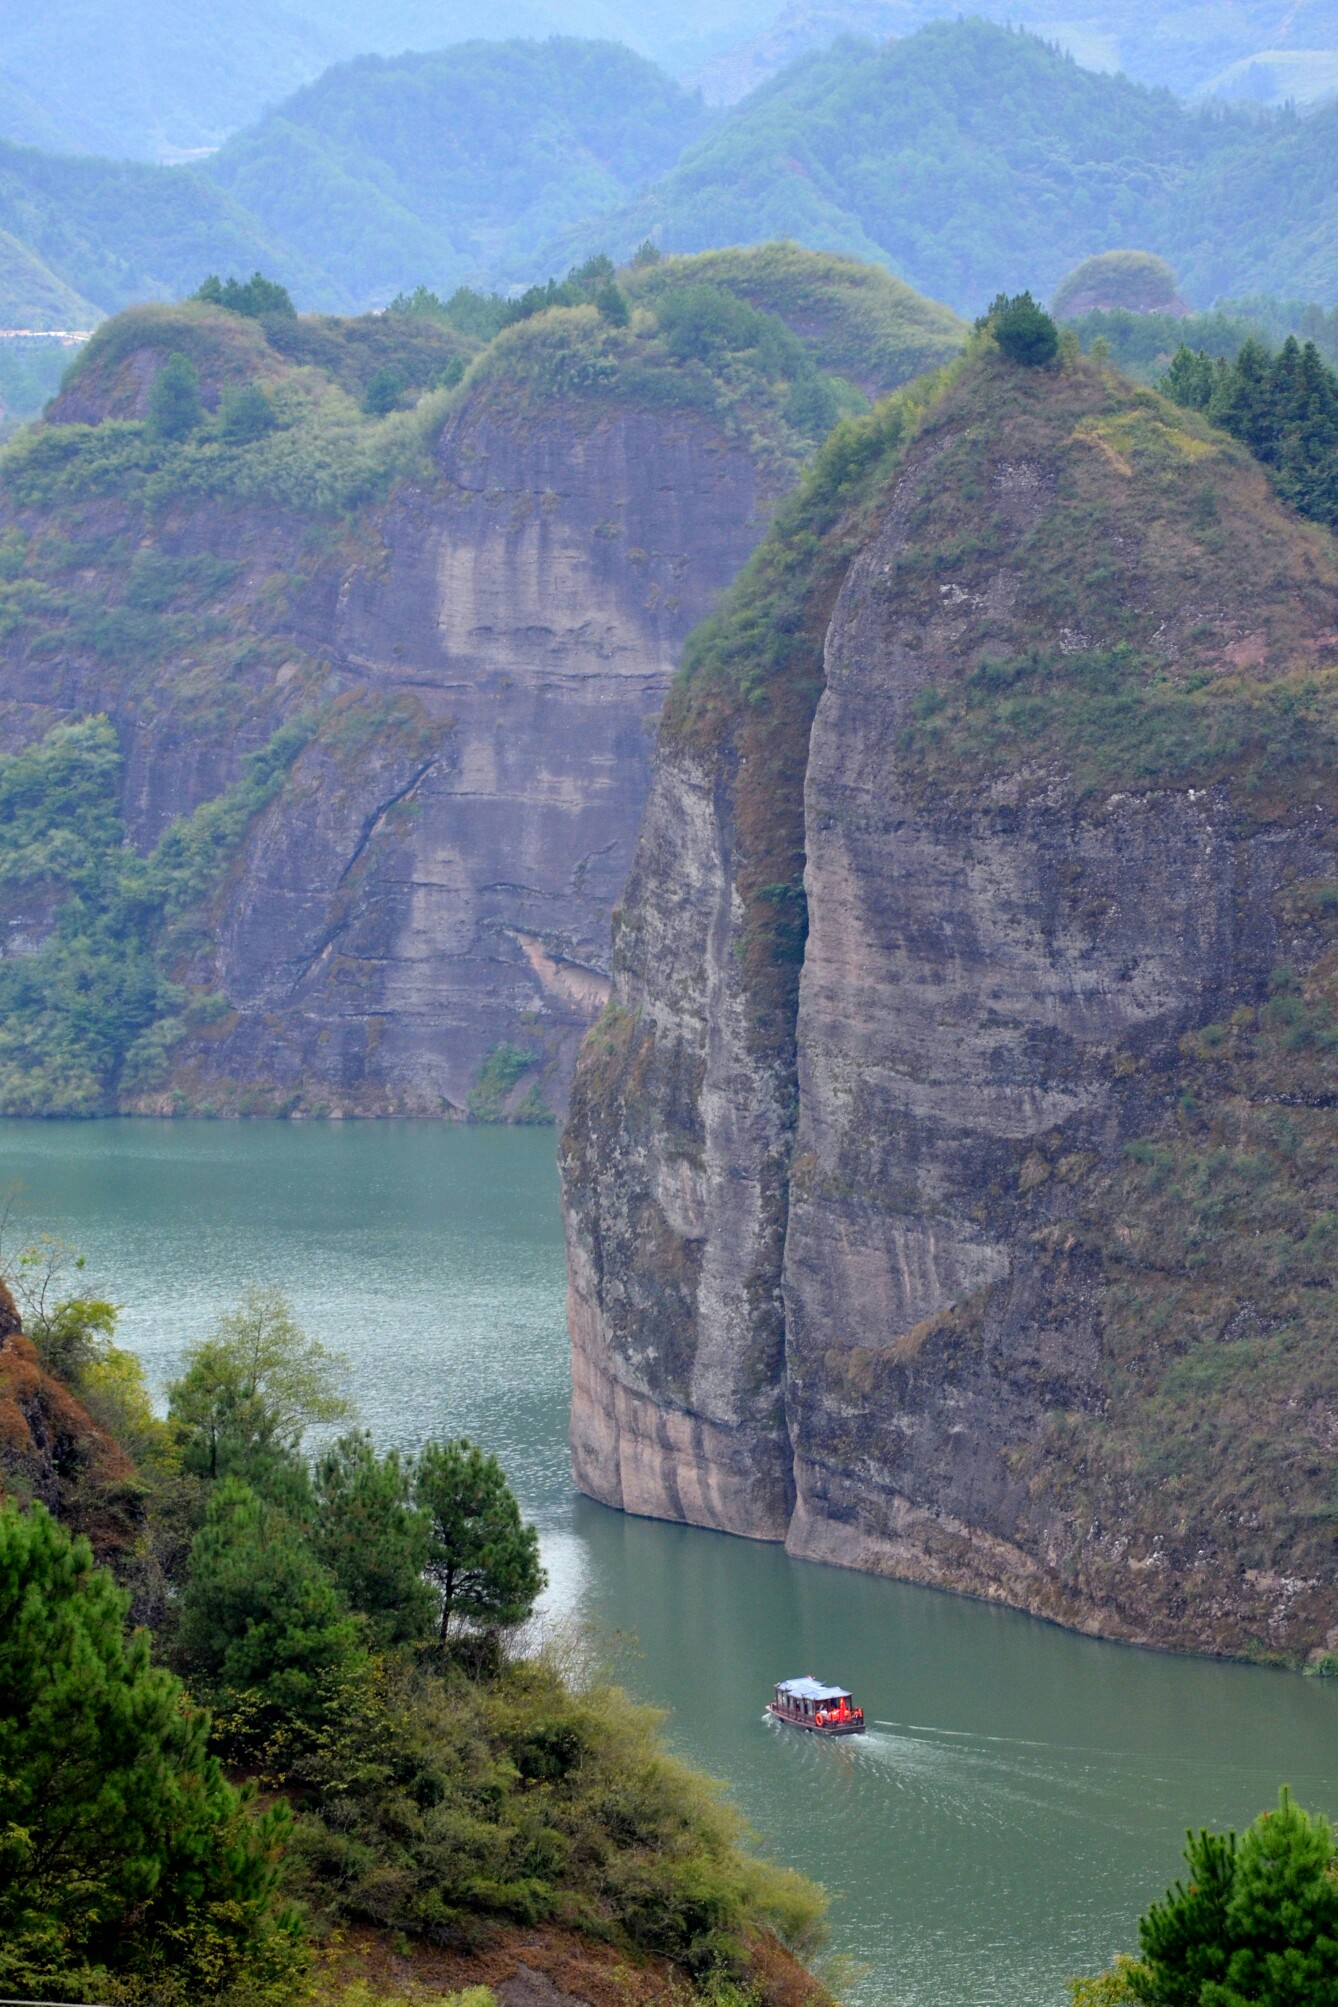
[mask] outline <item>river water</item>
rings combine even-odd
[[[666,1732],[682,1754],[726,1780],[766,1852],[815,1876],[832,1892],[833,1947],[866,1969],[848,1990],[865,2007],[1064,2007],[1067,1976],[1096,1969],[1132,1941],[1136,1916],[1175,1874],[1186,1826],[1244,1824],[1288,1781],[1306,1805],[1338,1812],[1338,1690],[1291,1676],[1098,1644],[990,1606],[790,1560],[778,1549],[610,1513],[574,1495],[567,1464],[564,1281],[552,1132],[398,1124],[22,1123],[0,1122],[0,1183],[21,1182],[26,1223],[55,1228],[87,1254],[86,1284],[123,1305],[121,1332],[160,1388],[191,1341],[252,1282],[287,1290],[308,1329],[348,1355],[361,1417],[384,1446],[467,1432],[498,1452],[543,1536],[552,1607],[613,1636],[625,1684],[670,1711]],[[776,1678],[805,1672],[852,1685],[875,1726],[866,1737],[828,1745],[766,1723],[762,1707]]]

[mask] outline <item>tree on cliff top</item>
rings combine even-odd
[[[977,325],[991,334],[1000,350],[1009,360],[1027,367],[1042,367],[1054,362],[1059,350],[1059,335],[1055,323],[1036,302],[1029,291],[1012,297],[1000,293]]]

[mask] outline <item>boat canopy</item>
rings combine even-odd
[[[791,1697],[822,1701],[847,1699],[851,1697],[848,1690],[825,1685],[808,1676],[779,1682],[777,1691]]]

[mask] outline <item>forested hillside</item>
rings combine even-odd
[[[703,106],[652,65],[612,42],[553,40],[545,42],[472,42],[437,55],[361,59],[334,69],[229,145],[207,166],[207,178],[248,211],[275,240],[304,247],[344,305],[377,303],[420,282],[441,290],[501,270],[528,280],[543,276],[540,249],[574,224],[618,206],[671,166],[708,123]]]
[[[951,0],[731,0],[720,6],[695,0],[668,11],[640,0],[290,0],[276,7],[253,0],[200,0],[186,12],[165,0],[52,0],[40,10],[9,9],[0,25],[0,136],[26,145],[163,160],[217,145],[334,63],[365,54],[441,49],[468,38],[571,34],[618,40],[692,84],[701,83],[710,102],[735,101],[794,59],[848,32],[885,39],[962,12]],[[1190,94],[1213,91],[1261,102],[1306,101],[1338,90],[1338,11],[1333,0],[1232,0],[1185,0],[1171,8],[1135,0],[1116,8],[1100,0],[981,0],[970,12],[1028,28],[1072,51],[1082,63]]]
[[[1305,118],[1190,110],[1166,93],[1086,70],[1032,36],[969,20],[933,26],[895,44],[848,40],[801,60],[734,109],[645,198],[617,219],[599,219],[565,246],[574,254],[597,239],[619,255],[650,234],[666,249],[691,251],[778,235],[887,262],[912,284],[962,309],[977,311],[999,288],[1049,290],[1083,256],[1131,243],[1171,258],[1190,302],[1207,306],[1221,292],[1271,291],[1328,301],[1338,289],[1338,106]]]
[[[143,298],[181,296],[210,268],[246,273],[259,265],[289,286],[302,308],[361,312],[422,284],[446,296],[458,283],[525,287],[605,249],[624,259],[649,237],[665,252],[692,252],[783,237],[885,265],[919,289],[974,314],[1000,289],[1049,291],[1082,258],[1130,244],[1172,260],[1189,304],[1207,308],[1221,295],[1266,293],[1328,306],[1338,292],[1338,104],[1309,116],[1192,109],[1165,93],[1086,68],[1034,37],[976,20],[941,23],[884,46],[852,39],[799,61],[727,114],[713,113],[652,64],[616,45],[567,39],[464,44],[438,54],[362,59],[336,67],[195,167],[159,168],[0,146],[0,225],[64,286],[108,312]]]
[[[119,161],[50,154],[0,143],[0,227],[36,257],[60,283],[107,313],[146,299],[181,296],[193,289],[211,266],[247,272],[262,265],[318,305],[329,303],[329,284],[312,261],[275,240],[222,189],[193,172]]]
[[[929,22],[967,12],[995,22],[1023,27],[1057,44],[1089,68],[1123,72],[1144,84],[1167,86],[1184,96],[1217,94],[1265,103],[1306,102],[1338,92],[1338,7],[1333,0],[1311,0],[1299,7],[1286,0],[1240,0],[1226,7],[1217,0],[1187,0],[1170,7],[1153,0],[1126,0],[1118,8],[1105,0],[979,0],[966,11],[937,0],[791,0],[761,34],[716,56],[696,74],[710,100],[726,102],[739,98],[802,54],[823,47],[843,32],[882,39],[909,34]]]

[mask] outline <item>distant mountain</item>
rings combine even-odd
[[[1018,0],[975,0],[969,11],[985,19],[1026,28],[1054,42],[1089,68],[1124,72],[1137,81],[1168,86],[1184,96],[1209,95],[1279,104],[1289,100],[1305,105],[1338,93],[1338,0],[1192,0],[1172,7],[1150,0]],[[712,103],[734,103],[802,54],[825,47],[844,33],[883,39],[904,36],[931,22],[962,11],[939,0],[791,0],[760,33],[723,51],[699,68],[692,77]]]
[[[1090,254],[1128,245],[1157,252],[1177,266],[1188,300],[1206,306],[1217,294],[1270,291],[1327,301],[1338,292],[1338,105],[1305,118],[1191,107],[1121,76],[1091,72],[1035,37],[975,20],[933,24],[911,37],[882,45],[848,38],[798,61],[735,107],[654,188],[616,217],[599,218],[549,249],[551,265],[601,246],[620,257],[649,234],[666,250],[688,252],[780,236],[886,263],[907,282],[963,311],[977,311],[1000,288],[1049,292],[1068,269]]]
[[[174,0],[48,0],[38,9],[5,8],[0,19],[0,137],[64,150],[173,162],[218,145],[335,63],[368,53],[396,55],[407,49],[440,50],[473,37],[547,37],[556,33],[620,40],[640,53],[680,68],[696,66],[719,48],[760,31],[775,12],[776,0],[731,0],[723,9],[703,0],[688,0],[671,10],[640,0],[279,0],[192,0],[188,8]]]
[[[301,246],[348,307],[379,303],[421,282],[445,291],[505,268],[534,278],[537,250],[585,218],[622,205],[673,164],[711,122],[702,105],[654,66],[618,44],[565,39],[470,43],[437,54],[363,58],[337,67],[224,148],[201,174],[247,210],[275,240]]]
[[[801,54],[826,46],[839,34],[906,35],[933,20],[960,15],[961,0],[698,0],[666,8],[652,0],[190,0],[46,0],[41,8],[6,7],[0,14],[0,137],[59,150],[176,161],[218,145],[333,64],[363,54],[442,49],[467,39],[564,34],[620,41],[703,89],[711,102],[734,102]],[[973,0],[971,13],[1033,29],[1088,64],[1189,93],[1213,90],[1266,102],[1309,99],[1338,89],[1338,0],[1120,0]]]
[[[1122,247],[1155,252],[1176,267],[1188,305],[1259,292],[1323,302],[1338,299],[1338,103],[1305,117],[1239,108],[1195,109],[1119,75],[1093,73],[1036,37],[976,20],[933,24],[898,42],[846,39],[795,64],[723,114],[620,45],[568,39],[470,44],[435,54],[362,58],[335,67],[203,163],[177,168],[55,155],[0,143],[0,225],[61,284],[106,313],[140,299],[181,297],[212,269],[244,276],[257,267],[286,283],[303,309],[364,310],[423,284],[446,296],[460,283],[520,288],[605,249],[622,260],[649,236],[665,251],[691,253],[779,238],[881,264],[920,291],[974,314],[1001,288],[1046,294],[1084,257]]]
[[[53,155],[0,143],[0,230],[8,233],[65,287],[107,313],[144,299],[179,297],[193,289],[212,266],[247,273],[259,265],[319,305],[329,292],[328,280],[303,257],[273,239],[221,189],[193,172],[135,163]]]

